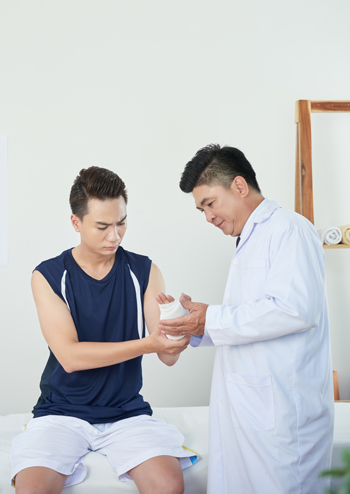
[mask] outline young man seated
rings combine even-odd
[[[165,289],[160,269],[147,257],[124,250],[121,245],[126,230],[127,210],[127,193],[123,182],[114,172],[98,167],[81,170],[72,187],[70,196],[72,226],[80,235],[80,244],[56,257],[43,262],[33,271],[32,288],[42,332],[50,350],[50,355],[40,382],[41,394],[33,412],[34,417],[23,432],[14,439],[11,454],[12,478],[15,482],[17,494],[59,494],[63,488],[83,481],[87,473],[83,459],[89,451],[95,451],[107,456],[121,480],[133,479],[141,494],[181,494],[184,490],[182,468],[189,467],[196,458],[194,454],[182,447],[184,437],[175,427],[162,421],[153,419],[151,407],[140,395],[142,380],[141,360],[143,354],[157,353],[161,361],[170,366],[177,361],[181,352],[189,345],[190,336],[174,342],[158,330],[159,310],[156,295]],[[145,338],[145,322],[150,335]]]

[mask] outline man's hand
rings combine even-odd
[[[186,349],[190,342],[190,336],[185,337],[180,340],[174,340],[168,339],[157,327],[147,339],[151,345],[149,353],[157,353],[165,358],[166,361],[164,361],[167,365],[171,365],[176,362],[167,361],[170,360],[166,357],[173,357],[177,356]]]
[[[183,307],[190,310],[190,314],[183,317],[169,320],[161,320],[158,326],[161,331],[165,334],[169,334],[174,336],[185,335],[203,335],[205,326],[206,314],[208,306],[207,304],[197,303],[192,302],[190,297],[182,293],[180,299],[180,301]]]

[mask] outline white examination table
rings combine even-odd
[[[185,488],[185,494],[205,494],[207,481],[208,443],[208,407],[181,407],[177,408],[154,408],[154,416],[176,425],[185,437],[185,445],[194,450],[201,457],[191,468],[184,470]],[[64,494],[96,494],[100,492],[104,494],[137,494],[138,492],[133,482],[120,482],[105,456],[95,453],[88,453],[85,458],[85,462],[88,469],[87,477],[83,483],[64,489]],[[14,494],[14,490],[10,485],[10,469],[9,454],[12,438],[20,432],[23,424],[27,423],[31,418],[31,414],[17,414],[0,417],[0,494]],[[335,402],[335,427],[332,466],[337,467],[342,464],[341,457],[342,450],[350,447],[350,402]]]
[[[208,407],[181,407],[177,408],[153,408],[153,416],[177,426],[185,438],[184,445],[195,451],[199,457],[198,461],[190,467],[184,470],[185,494],[206,494],[207,481],[208,447]],[[139,494],[133,481],[121,482],[105,456],[91,452],[86,455],[84,459],[88,471],[86,479],[81,483],[64,489],[63,494]],[[14,494],[15,490],[10,484],[10,464],[9,455],[12,438],[21,432],[22,426],[30,421],[32,417],[31,413],[0,416],[0,494]]]

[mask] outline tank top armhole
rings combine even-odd
[[[62,301],[68,305],[68,303],[65,297],[65,293],[62,293],[63,282],[63,278],[65,279],[66,270],[64,273],[61,279],[61,286],[59,287],[55,278],[50,272],[45,269],[42,269],[40,264],[32,272],[37,271],[42,275],[49,285],[52,290]]]

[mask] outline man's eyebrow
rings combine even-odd
[[[203,211],[202,207],[204,206],[206,202],[210,200],[210,198],[205,198],[201,201],[200,206],[196,206],[197,209],[201,211]]]
[[[105,226],[109,226],[113,223],[108,223],[100,221],[96,221],[96,225],[97,224]],[[126,215],[117,223],[119,224],[123,222],[124,222],[127,217],[127,215]]]
[[[202,207],[207,201],[211,200],[210,197],[207,197],[203,199],[200,204]]]

